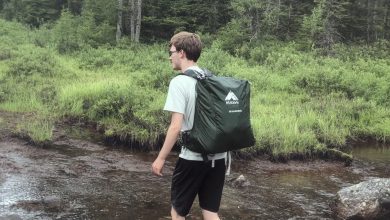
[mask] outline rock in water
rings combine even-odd
[[[244,175],[240,175],[240,176],[232,181],[232,186],[236,188],[238,188],[245,187],[250,185],[249,181],[246,179]]]
[[[357,219],[384,220],[390,219],[390,178],[378,178],[376,179],[368,180],[352,186],[348,187],[342,189],[337,193],[336,198],[333,204],[331,204],[331,208],[333,211],[336,219]]]

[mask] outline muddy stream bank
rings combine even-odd
[[[148,220],[169,219],[170,178],[177,156],[173,153],[166,164],[163,177],[152,176],[150,166],[158,152],[145,153],[132,151],[128,149],[109,146],[100,143],[92,138],[94,134],[80,135],[63,135],[50,146],[44,147],[35,147],[17,138],[5,137],[0,138],[0,220],[7,219],[92,219],[96,220],[115,219],[144,219]],[[351,166],[346,167],[341,163],[331,163],[322,161],[306,162],[293,162],[278,164],[260,159],[245,161],[233,161],[232,174],[228,176],[220,212],[221,217],[225,220],[248,219],[332,219],[329,205],[338,189],[375,177],[390,177],[390,147],[372,144],[359,144],[353,151],[355,159]],[[242,174],[248,180],[242,187],[234,185],[231,180]],[[189,219],[200,219],[200,210],[195,202]],[[77,134],[78,130],[72,132]]]

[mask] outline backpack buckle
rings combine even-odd
[[[190,130],[186,130],[188,131],[184,131],[180,132],[179,139],[179,141],[178,139],[180,145],[184,146],[188,144],[189,142],[189,136]]]

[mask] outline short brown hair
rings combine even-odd
[[[187,59],[192,60],[196,63],[199,57],[200,57],[201,51],[203,46],[199,36],[197,34],[183,31],[176,34],[171,38],[169,46],[175,46],[177,51],[183,50],[186,53]]]

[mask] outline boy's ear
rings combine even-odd
[[[181,56],[182,57],[186,58],[187,57],[185,51],[184,50],[180,50],[179,52]]]

